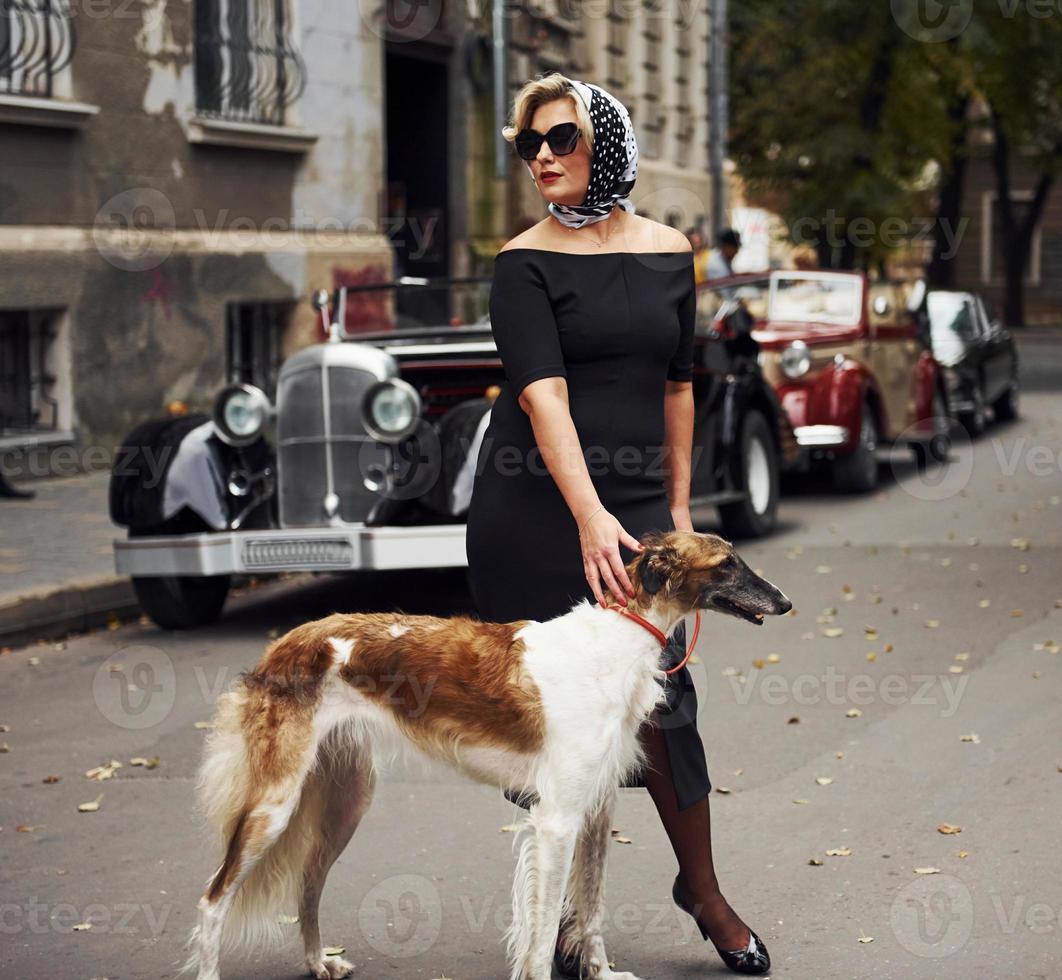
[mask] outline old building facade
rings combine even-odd
[[[99,466],[133,426],[178,402],[205,412],[226,380],[251,380],[269,390],[283,356],[322,337],[308,298],[318,288],[389,279],[398,274],[436,275],[487,272],[496,249],[521,227],[545,215],[543,203],[519,158],[499,156],[494,77],[500,67],[509,101],[521,83],[542,70],[558,70],[605,85],[629,105],[639,134],[641,161],[634,198],[640,212],[682,228],[708,223],[707,85],[708,17],[704,4],[639,2],[514,4],[348,4],[340,0],[139,0],[71,6],[66,0],[14,0],[0,18],[0,266],[0,445],[14,477],[42,464],[25,447],[76,446],[82,467]]]

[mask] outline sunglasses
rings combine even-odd
[[[568,122],[554,126],[544,135],[533,129],[525,129],[520,131],[515,138],[515,147],[519,156],[526,161],[534,160],[537,155],[543,140],[547,141],[550,149],[554,154],[560,156],[567,155],[574,151],[581,132],[576,123]]]

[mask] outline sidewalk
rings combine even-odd
[[[37,638],[53,638],[103,625],[116,617],[119,621],[138,618],[141,613],[128,579],[115,575],[112,539],[125,537],[127,530],[110,522],[107,500],[109,469],[86,474],[35,480],[17,484],[36,493],[32,500],[0,498],[0,649],[23,645]]]

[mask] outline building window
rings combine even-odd
[[[278,125],[290,124],[289,111],[305,86],[305,66],[295,44],[290,0],[195,0],[195,78],[197,111],[200,115],[233,121]]]
[[[229,303],[226,320],[227,379],[229,383],[249,383],[259,388],[273,401],[275,397],[277,379],[281,363],[284,330],[291,316],[294,304],[281,302]]]
[[[1002,226],[998,197],[994,190],[983,193],[982,204],[981,250],[981,278],[984,285],[1001,285],[1004,280]],[[1034,229],[1024,282],[1030,286],[1039,286],[1041,281],[1041,229],[1039,225]],[[1025,219],[1033,197],[1033,191],[1012,191],[1010,195],[1016,221],[1020,222]]]
[[[52,311],[26,310],[0,310],[0,433],[7,435],[58,430],[61,421],[57,385],[59,381],[55,345],[57,335],[56,316]]]
[[[75,31],[71,21],[68,0],[0,0],[0,94],[50,98],[60,93],[56,91],[57,80],[72,58],[75,46]]]

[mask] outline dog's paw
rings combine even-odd
[[[318,980],[337,980],[351,975],[355,971],[352,963],[338,956],[323,956],[319,961],[309,962],[308,967],[310,975]]]

